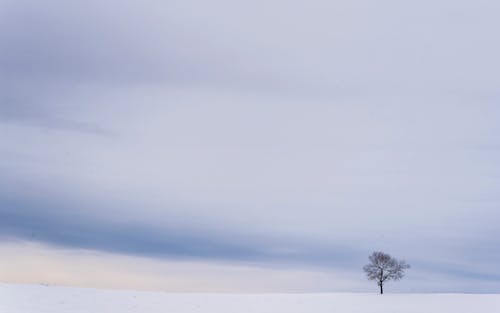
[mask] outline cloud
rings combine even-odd
[[[3,124],[2,211],[4,236],[33,240],[64,246],[167,259],[226,261],[285,267],[357,270],[370,250],[381,248],[439,273],[444,270],[465,280],[484,275],[495,277],[495,270],[483,273],[495,260],[479,256],[477,260],[467,260],[466,256],[488,238],[496,235],[493,224],[497,199],[491,174],[495,164],[490,151],[474,148],[474,142],[494,142],[494,137],[481,134],[493,133],[495,114],[464,106],[450,118],[445,105],[429,119],[422,118],[430,108],[422,107],[410,111],[388,106],[375,110],[365,106],[329,106],[316,99],[304,107],[304,98],[278,102],[268,94],[255,95],[200,89],[157,89],[152,87],[70,95],[89,105],[83,108],[51,108],[51,113],[71,119],[75,116],[112,130],[117,136],[97,136],[60,129],[41,131],[24,123]],[[467,121],[473,121],[476,128],[466,132],[460,128]],[[142,98],[148,101],[141,107],[134,107]],[[170,101],[187,104],[163,106]],[[467,179],[450,179],[458,175]],[[456,138],[457,131],[465,137]],[[456,259],[465,261],[454,265]]]
[[[305,239],[295,238],[273,238],[272,234],[247,233],[243,232],[228,234],[223,229],[211,230],[203,226],[188,225],[184,227],[176,225],[175,221],[164,223],[160,226],[137,221],[127,221],[115,216],[105,218],[94,215],[84,214],[85,210],[77,204],[65,204],[45,203],[37,199],[11,199],[7,202],[4,194],[1,211],[1,235],[4,240],[15,240],[19,239],[51,244],[56,246],[77,248],[162,259],[229,261],[266,266],[278,262],[284,266],[319,267],[327,267],[333,262],[338,267],[347,267],[354,257],[359,257],[359,252],[347,247],[336,246],[323,242],[313,242],[305,243]]]
[[[351,274],[338,272],[326,274],[319,271],[282,268],[270,268],[247,266],[243,264],[213,263],[198,261],[155,260],[142,257],[126,256],[85,250],[63,249],[50,246],[23,242],[11,243],[0,243],[0,250],[4,256],[0,261],[0,280],[16,283],[38,283],[52,285],[66,285],[99,288],[112,288],[142,290],[158,290],[174,292],[227,292],[231,293],[242,292],[305,292],[330,290],[334,288],[345,289],[347,284],[352,291],[362,287],[364,282],[352,278]]]
[[[141,2],[127,1],[77,1],[70,4],[54,1],[5,1],[0,4],[1,73],[0,80],[0,171],[2,231],[5,238],[23,238],[62,246],[149,257],[246,261],[275,266],[337,267],[361,261],[363,254],[380,247],[438,272],[452,272],[463,281],[472,279],[498,276],[492,266],[499,257],[489,249],[496,244],[497,197],[500,109],[496,106],[500,44],[494,39],[498,21],[494,2],[424,2],[403,5],[386,0],[375,5],[367,1],[331,2],[255,1],[247,4],[230,1]]]

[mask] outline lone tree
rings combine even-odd
[[[383,294],[383,286],[386,281],[391,280],[397,281],[403,278],[405,273],[405,270],[410,268],[410,265],[403,260],[399,260],[395,258],[388,254],[381,252],[377,251],[372,253],[369,257],[370,263],[364,266],[363,269],[367,276],[369,280],[375,280],[380,288],[380,294]]]

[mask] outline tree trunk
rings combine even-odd
[[[383,294],[383,286],[382,282],[379,284],[380,288],[380,294]]]

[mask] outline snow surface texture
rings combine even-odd
[[[316,294],[199,294],[106,290],[29,285],[16,285],[0,284],[0,312],[11,313],[49,312],[53,313],[70,312],[117,312],[121,313],[138,312],[154,313],[158,312],[187,313],[199,312],[212,313],[258,313],[262,312],[275,313],[313,312],[371,313],[383,312],[388,313],[430,313],[435,312],[444,313],[479,312],[483,313],[500,312],[500,294],[491,295],[479,294],[386,294],[382,296],[375,294],[332,293]]]

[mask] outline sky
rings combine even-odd
[[[233,1],[85,0],[67,1],[1,0],[0,11],[0,282],[59,284],[92,287],[209,292],[285,292],[376,291],[377,285],[366,280],[361,269],[372,250],[385,251],[413,265],[402,281],[388,285],[387,292],[500,292],[500,229],[500,102],[500,45],[497,1],[322,1],[291,1],[277,0]]]

